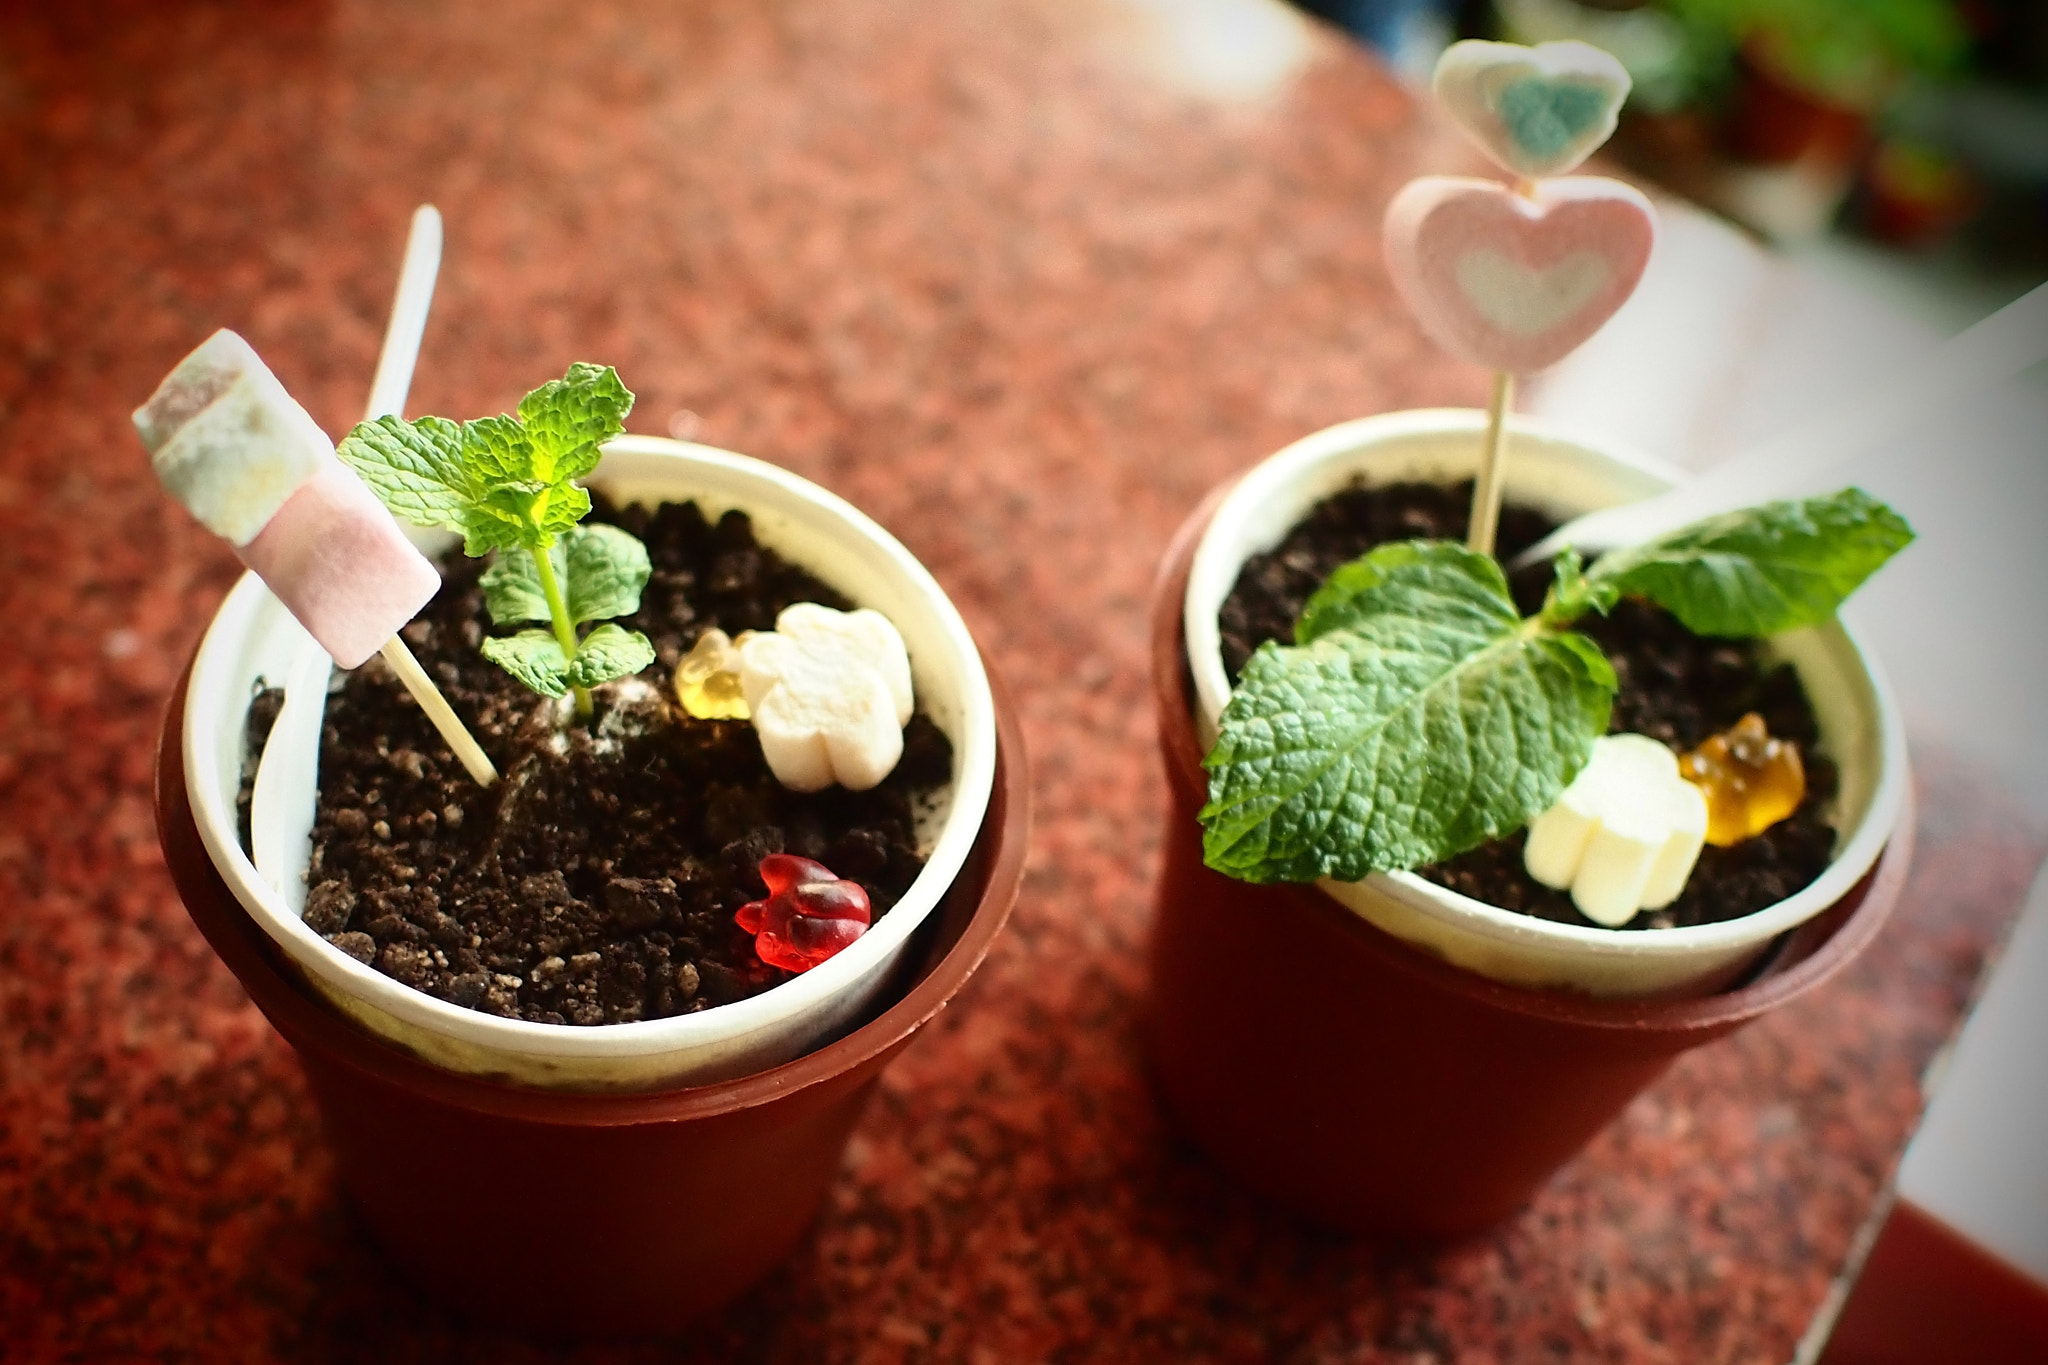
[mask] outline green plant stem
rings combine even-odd
[[[537,548],[532,550],[540,583],[549,608],[552,627],[567,660],[573,662],[578,654],[579,642],[553,569],[548,549]],[[586,720],[592,716],[594,708],[589,689],[580,686],[571,688],[578,717]]]

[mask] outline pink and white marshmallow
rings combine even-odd
[[[1490,180],[1430,176],[1411,181],[1394,197],[1385,217],[1383,238],[1388,270],[1398,292],[1431,337],[1456,356],[1495,371],[1525,373],[1550,366],[1590,337],[1627,301],[1643,274],[1655,242],[1655,215],[1649,201],[1630,185],[1603,178],[1575,177],[1537,182],[1525,195]]]
[[[341,667],[354,669],[375,653],[432,598],[441,583],[437,571],[406,538],[376,496],[337,458],[332,443],[242,338],[223,328],[184,359],[132,416],[138,433],[165,488],[205,526],[224,538]]]
[[[902,731],[913,713],[913,692],[907,652],[899,632],[886,617],[870,608],[844,612],[813,603],[796,603],[779,613],[774,631],[747,635],[740,642],[740,681],[765,758],[778,781],[795,791],[817,791],[836,783],[853,791],[878,785],[895,768],[903,749]]]

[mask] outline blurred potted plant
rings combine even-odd
[[[1944,241],[1970,218],[1981,198],[1973,178],[1957,159],[1931,143],[1889,136],[1880,144],[1864,170],[1860,192],[1862,229],[1875,239],[1906,250],[1930,248]]]
[[[1845,165],[1859,152],[1870,120],[1907,75],[1939,76],[1954,70],[1966,51],[1966,30],[1953,0],[1660,0],[1685,26],[1703,68],[1724,63],[1732,75],[1722,134],[1730,152],[1755,163],[1782,164],[1810,158]]]
[[[1655,468],[1508,414],[1514,376],[1553,364],[1621,306],[1647,258],[1653,211],[1627,185],[1565,174],[1604,140],[1628,86],[1611,57],[1578,42],[1525,47],[1473,41],[1447,51],[1433,82],[1447,112],[1516,182],[1424,177],[1397,193],[1383,222],[1389,276],[1426,331],[1455,355],[1496,371],[1492,410],[1391,412],[1319,431],[1268,458],[1196,511],[1169,552],[1154,601],[1153,675],[1171,803],[1151,948],[1150,1054],[1165,1107],[1222,1168],[1281,1205],[1323,1225],[1393,1237],[1455,1238],[1504,1218],[1681,1052],[1738,1028],[1816,986],[1870,941],[1903,876],[1906,786],[1901,728],[1873,664],[1832,616],[1842,597],[1912,537],[1897,516],[1857,491],[1730,512],[1583,561],[1569,548],[1515,591],[1502,567],[1556,523],[1668,487]],[[1725,796],[1685,783],[1724,732],[1765,731],[1751,710],[1772,710],[1836,781],[1779,793],[1810,804],[1797,870],[1755,840],[1776,838],[1745,795],[1738,826],[1711,832]],[[1573,626],[1608,607],[1710,663],[1697,673],[1633,626],[1598,641]],[[1645,761],[1625,796],[1607,764],[1625,749]],[[1608,910],[1594,884],[1619,888],[1625,865],[1629,893]],[[1734,853],[1710,863],[1685,829]],[[1788,706],[1750,701],[1783,684]],[[1752,882],[1737,866],[1787,873]]]

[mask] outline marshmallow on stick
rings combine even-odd
[[[1427,333],[1443,348],[1468,361],[1503,373],[1527,373],[1553,365],[1596,332],[1632,294],[1647,265],[1654,240],[1654,211],[1642,193],[1623,183],[1599,177],[1572,177],[1535,182],[1524,194],[1484,179],[1434,176],[1413,180],[1396,195],[1386,215],[1384,248],[1395,287]]]
[[[1611,134],[1630,81],[1615,59],[1581,42],[1545,44],[1537,48],[1469,40],[1451,45],[1439,62],[1434,83],[1438,96],[1463,131],[1518,180],[1513,187],[1489,180],[1423,177],[1397,193],[1385,217],[1383,239],[1390,278],[1425,330],[1450,352],[1496,372],[1467,544],[1491,554],[1498,517],[1504,423],[1516,375],[1552,365],[1603,325],[1632,293],[1648,260],[1654,236],[1654,214],[1646,198],[1625,184],[1595,177],[1536,179],[1575,166]]]
[[[1530,179],[1568,174],[1611,137],[1632,82],[1624,66],[1609,53],[1579,40],[1548,42],[1533,47],[1466,39],[1444,51],[1434,71],[1431,86],[1440,103],[1461,128],[1497,165],[1519,177]]]
[[[336,456],[331,442],[241,337],[223,328],[180,362],[133,419],[163,485],[204,525],[226,540],[341,668],[355,668],[382,650],[474,777],[487,786],[496,772],[396,635],[438,591],[440,575],[408,540],[376,497]]]

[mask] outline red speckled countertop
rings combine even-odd
[[[1403,178],[1464,163],[1456,141],[1355,50],[1254,0],[1187,7],[1146,0],[816,0],[133,3],[0,8],[0,621],[0,1248],[0,1358],[12,1361],[328,1360],[1201,1361],[1781,1361],[1789,1358],[1919,1112],[1918,1075],[1955,1022],[2043,847],[1973,776],[1925,755],[1914,883],[1878,949],[1814,999],[1682,1061],[1512,1223],[1476,1246],[1408,1261],[1300,1232],[1225,1187],[1160,1126],[1137,1055],[1142,940],[1163,802],[1144,687],[1144,603],[1166,537],[1209,485],[1312,428],[1384,408],[1479,401],[1484,378],[1435,354],[1394,307],[1376,254],[1379,207]],[[778,461],[843,493],[897,533],[952,592],[1023,706],[1039,816],[1024,898],[973,989],[885,1077],[813,1244],[688,1348],[548,1348],[457,1321],[389,1274],[347,1216],[295,1062],[200,939],[170,890],[150,824],[150,762],[162,699],[236,564],[156,489],[126,416],[176,359],[217,325],[241,329],[332,433],[360,412],[411,208],[438,203],[450,240],[410,411],[494,412],[574,358],[613,361],[640,395],[632,429],[683,434]]]

